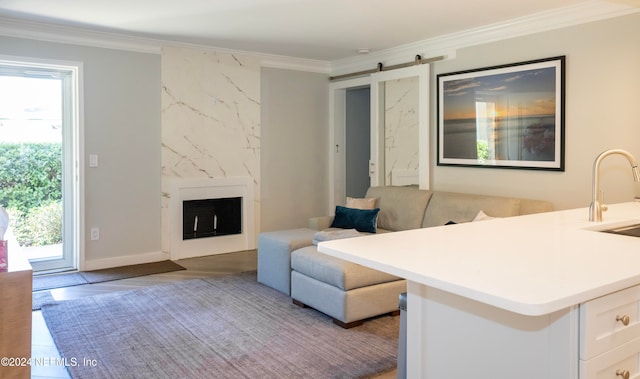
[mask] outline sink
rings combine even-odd
[[[603,232],[622,235],[637,237],[640,237],[640,224],[635,224],[631,225],[623,226],[611,229],[604,230],[600,230]]]

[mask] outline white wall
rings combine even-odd
[[[261,230],[266,231],[306,227],[309,217],[324,215],[328,206],[328,93],[329,83],[327,75],[270,68],[262,68],[261,73],[262,122],[261,135],[262,140],[261,157],[262,189],[261,194]]]
[[[602,151],[612,148],[625,148],[640,159],[640,14],[636,14],[458,50],[455,59],[436,63],[432,69],[431,107],[431,142],[431,157],[434,167],[432,174],[432,189],[524,197],[550,200],[560,209],[589,206],[591,195],[591,172],[594,159]],[[435,166],[437,121],[436,104],[437,74],[550,57],[566,55],[566,156],[564,172],[473,168]],[[640,185],[633,182],[630,166],[624,158],[615,155],[604,162],[601,178],[606,201],[610,203],[628,201],[640,192]]]
[[[0,37],[0,51],[5,55],[83,62],[84,72],[84,131],[85,171],[85,207],[82,211],[85,219],[85,235],[89,236],[89,228],[100,227],[100,241],[85,241],[85,266],[90,269],[156,260],[161,257],[160,246],[160,59],[158,55],[36,41],[32,40]],[[89,168],[87,163],[88,154],[99,154],[99,168]]]

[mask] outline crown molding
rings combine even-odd
[[[127,35],[90,30],[81,28],[69,27],[0,17],[0,35],[9,37],[30,39],[58,43],[122,50],[145,53],[160,54],[161,52],[162,41],[152,39],[128,36]]]
[[[220,48],[209,46],[174,42],[85,29],[81,28],[55,25],[0,17],[0,35],[11,37],[103,48],[155,54],[161,54],[162,46],[172,46],[194,48],[259,57],[262,67],[314,72],[332,75],[338,75],[375,68],[379,62],[390,65],[413,61],[416,55],[426,58],[442,56],[446,59],[454,59],[457,49],[591,22],[640,12],[640,7],[619,2],[612,2],[604,0],[592,0],[571,6],[535,14],[503,22],[403,45],[385,50],[329,62],[292,57]]]
[[[169,41],[163,41],[161,46],[168,46],[182,48],[187,48],[211,51],[217,53],[223,53],[235,55],[242,55],[257,58],[260,62],[260,67],[273,68],[311,72],[326,74],[330,74],[330,62],[285,56],[248,51],[214,47],[211,46],[185,43]]]
[[[263,67],[302,71],[320,73],[329,75],[331,71],[331,63],[327,61],[314,60],[299,58],[265,54],[258,54],[261,59],[261,66]]]
[[[379,62],[387,66],[413,61],[416,55],[426,58],[442,56],[446,59],[453,59],[456,55],[456,50],[467,47],[563,28],[626,15],[640,12],[640,7],[601,0],[593,0],[575,5],[538,13],[500,23],[493,24],[404,45],[362,56],[348,58],[331,62],[331,74],[335,76],[353,72],[357,72],[375,68]]]
[[[0,35],[9,37],[22,38],[51,42],[128,51],[155,54],[161,54],[162,46],[169,46],[201,49],[232,54],[239,54],[257,57],[261,60],[261,67],[279,68],[284,69],[315,72],[329,74],[330,70],[330,62],[245,51],[213,47],[202,45],[183,43],[131,36],[123,34],[96,31],[80,28],[55,25],[19,20],[10,18],[0,17]]]

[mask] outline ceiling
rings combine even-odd
[[[447,35],[581,4],[606,1],[640,8],[640,0],[377,0],[133,0],[0,0],[0,17],[50,24],[166,41],[324,61],[333,61],[356,56],[360,48],[374,52]]]

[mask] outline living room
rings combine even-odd
[[[549,25],[536,33],[455,49],[455,58],[433,63],[431,71],[431,185],[433,189],[534,198],[552,201],[558,210],[587,206],[590,198],[591,166],[597,154],[609,148],[624,148],[638,155],[635,143],[639,138],[636,79],[638,75],[637,13],[556,29]],[[186,75],[178,68],[168,65],[169,57],[177,60],[199,55],[204,62],[217,54],[225,59],[229,54],[194,48],[166,48],[145,53],[121,48],[89,46],[81,35],[82,44],[50,42],[40,39],[17,38],[15,32],[0,38],[3,55],[84,62],[84,150],[86,154],[100,154],[100,168],[85,168],[84,222],[86,234],[91,226],[101,227],[101,240],[86,242],[83,260],[85,269],[97,269],[123,264],[135,264],[165,259],[168,248],[168,234],[162,220],[166,211],[166,179],[176,169],[166,166],[170,159],[165,138],[166,129],[164,81],[171,75]],[[550,57],[566,55],[566,168],[564,172],[443,167],[435,165],[436,142],[436,75],[451,72]],[[215,152],[215,163],[204,163],[208,176],[251,176],[255,183],[255,204],[256,230],[267,231],[303,226],[309,217],[328,213],[331,208],[327,187],[329,141],[328,98],[329,74],[310,70],[273,68],[258,55],[242,57],[248,63],[236,72],[260,106],[251,111],[254,138],[249,147],[226,144]],[[607,202],[619,202],[633,198],[640,190],[631,186],[625,162],[613,162],[616,166],[606,179]],[[204,67],[189,73],[191,82],[205,81]],[[206,176],[191,167],[182,176]],[[206,70],[214,70],[227,64],[221,59]],[[189,159],[206,162],[205,155],[193,155]],[[200,101],[210,94],[189,94]],[[210,153],[216,146],[206,147]]]
[[[293,60],[278,61],[264,55],[195,46],[147,44],[137,39],[122,39],[63,28],[40,29],[40,33],[25,33],[25,25],[8,20],[0,31],[0,48],[3,56],[78,62],[83,64],[84,124],[84,155],[99,154],[100,167],[84,169],[83,232],[88,235],[92,225],[101,227],[101,239],[85,242],[80,268],[88,270],[163,260],[171,256],[169,196],[172,178],[250,177],[253,181],[255,237],[258,233],[306,226],[309,217],[328,214],[332,209],[327,181],[331,151],[329,109],[329,76],[346,72],[351,61],[325,62]],[[547,24],[538,20],[537,32],[518,32],[467,44],[446,46],[447,40],[427,41],[424,46],[437,46],[436,55],[449,52],[448,57],[431,65],[430,110],[430,134],[431,188],[439,190],[540,199],[552,202],[557,210],[588,207],[591,196],[591,170],[596,155],[610,148],[623,148],[640,157],[639,99],[640,68],[640,13],[636,11],[617,16],[585,18],[584,22],[563,23],[551,17]],[[565,171],[486,169],[436,166],[437,116],[436,76],[440,74],[557,56],[566,56]],[[640,187],[630,179],[627,162],[610,159],[604,184],[608,203],[624,202],[640,195]],[[208,135],[207,122],[191,119],[188,113],[172,113],[183,105],[219,106],[225,119],[216,121],[215,134]],[[362,56],[355,66],[375,65],[376,56]],[[389,59],[409,62],[415,53],[431,53],[427,49]]]
[[[84,62],[84,95],[85,101],[84,152],[100,154],[100,168],[86,169],[84,223],[87,234],[89,226],[101,226],[101,241],[86,241],[84,264],[86,269],[98,269],[120,264],[144,263],[166,257],[168,242],[161,223],[166,209],[163,178],[173,168],[165,167],[163,82],[172,68],[163,66],[168,55],[185,51],[172,49],[145,53],[116,49],[4,36],[0,38],[4,55]],[[566,55],[566,170],[562,172],[522,170],[484,170],[456,167],[432,167],[431,187],[436,189],[535,198],[552,201],[558,209],[581,207],[589,204],[592,162],[598,153],[612,147],[624,148],[640,156],[634,143],[639,137],[636,86],[638,55],[637,13],[556,29],[549,25],[545,31],[454,50],[455,58],[432,64],[431,109],[431,161],[435,163],[435,75],[444,73],[562,55]],[[216,159],[231,162],[249,159],[248,165],[232,163],[222,171],[213,167],[208,176],[252,176],[256,183],[256,230],[265,231],[291,228],[305,224],[308,217],[327,213],[334,204],[328,204],[328,189],[324,174],[328,169],[328,74],[268,67],[257,57],[248,57],[252,64],[242,75],[261,102],[260,114],[253,116],[259,132],[251,152],[243,146],[225,146],[223,152],[216,152]],[[639,190],[629,185],[628,173],[620,166],[607,181],[607,202],[617,202],[633,198]],[[185,54],[214,54],[208,50],[187,49]],[[193,72],[196,82],[202,76]]]

